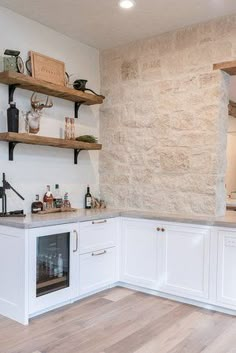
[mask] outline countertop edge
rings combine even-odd
[[[160,214],[153,212],[143,211],[102,209],[104,210],[93,210],[89,211],[81,210],[76,214],[51,215],[29,216],[29,219],[9,218],[0,218],[0,226],[22,229],[31,229],[52,226],[82,222],[107,218],[115,218],[119,217],[152,220],[156,221],[171,222],[201,225],[206,226],[216,226],[221,227],[236,228],[236,212],[228,211],[224,217],[201,216],[192,216],[185,217],[180,215]],[[79,214],[79,212],[83,213],[85,214]]]

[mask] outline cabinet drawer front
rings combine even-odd
[[[117,241],[117,219],[103,219],[101,220],[96,220],[88,222],[84,222],[80,223],[80,242],[79,244],[80,254],[82,254],[98,250],[103,249],[109,248],[115,246]]]
[[[115,282],[116,257],[116,248],[111,248],[109,249],[101,250],[81,255],[80,256],[80,279],[79,277],[80,285],[80,294],[82,295],[93,291]]]

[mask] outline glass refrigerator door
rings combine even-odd
[[[62,233],[53,235],[38,237],[37,240],[37,276],[36,295],[37,297],[53,292],[69,287],[69,275],[70,267],[69,269],[70,259],[70,233]]]

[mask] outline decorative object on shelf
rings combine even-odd
[[[82,135],[76,138],[77,142],[78,141],[90,143],[98,143],[98,139],[92,135]]]
[[[70,76],[66,71],[65,73],[65,86],[69,87],[69,84]]]
[[[0,217],[24,217],[25,215],[23,211],[24,210],[19,210],[8,212],[7,209],[7,199],[6,190],[10,190],[11,189],[17,196],[23,200],[24,200],[23,196],[18,193],[5,178],[5,173],[2,174],[3,179],[2,180],[3,185],[4,186],[0,187],[0,199],[2,199],[2,212],[0,213]]]
[[[71,138],[71,124],[70,119],[69,117],[65,117],[65,125],[64,136],[65,140],[70,140]]]
[[[16,106],[15,102],[10,102],[10,106],[7,110],[7,120],[8,132],[14,132],[18,133],[19,131],[19,111],[16,107]]]
[[[98,198],[92,197],[92,200],[91,205],[93,209],[104,209],[106,208],[106,204],[104,200],[101,199],[100,201]]]
[[[75,120],[74,118],[70,118],[70,130],[71,128],[70,138],[71,140],[75,140]]]
[[[65,63],[61,61],[55,59],[33,51],[31,51],[30,54],[31,65],[32,77],[36,79],[43,80],[57,85],[64,86],[65,86]]]
[[[24,63],[21,57],[19,56],[20,52],[21,51],[6,49],[4,53],[5,56],[2,59],[2,66],[1,71],[9,71],[18,72],[23,74],[24,72]]]
[[[82,79],[78,79],[74,81],[73,85],[74,89],[84,91],[82,92],[87,91],[89,91],[93,93],[95,95],[102,98],[102,99],[106,99],[104,98],[106,97],[100,94],[98,94],[94,91],[92,89],[86,88],[86,83],[89,81]]]
[[[25,66],[27,71],[30,76],[32,76],[32,68],[30,56],[26,62],[25,61]]]
[[[31,104],[32,110],[26,113],[25,115],[26,129],[25,129],[27,133],[37,134],[40,130],[40,121],[42,110],[45,108],[50,108],[54,105],[51,99],[50,100],[48,95],[45,103],[44,103],[37,98],[37,94],[33,93],[31,97]]]

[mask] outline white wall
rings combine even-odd
[[[30,206],[35,194],[39,193],[42,197],[47,184],[53,185],[59,183],[63,192],[68,191],[74,207],[83,207],[83,201],[86,185],[90,184],[93,193],[97,195],[99,191],[98,162],[98,151],[90,152],[84,151],[80,153],[78,165],[73,165],[73,151],[61,149],[37,146],[16,145],[13,163],[8,160],[8,144],[0,141],[0,173],[5,172],[8,180],[27,199],[23,202],[8,191],[9,210],[24,207],[26,211],[30,211]],[[67,72],[88,80],[88,87],[100,92],[99,55],[97,50],[69,38],[35,22],[25,18],[4,8],[0,7],[0,56],[6,48],[20,50],[23,60],[27,59],[29,50],[33,50],[65,62]],[[59,137],[63,134],[65,116],[73,117],[74,108],[73,103],[53,98],[54,105],[53,109],[45,110],[42,118],[40,135]],[[99,106],[90,107],[82,106],[79,113],[79,118],[75,125],[79,135],[86,133],[99,135]],[[0,132],[6,131],[6,111],[8,107],[8,86],[0,84]],[[30,109],[30,97],[32,92],[17,89],[14,98],[20,111],[26,111]]]

